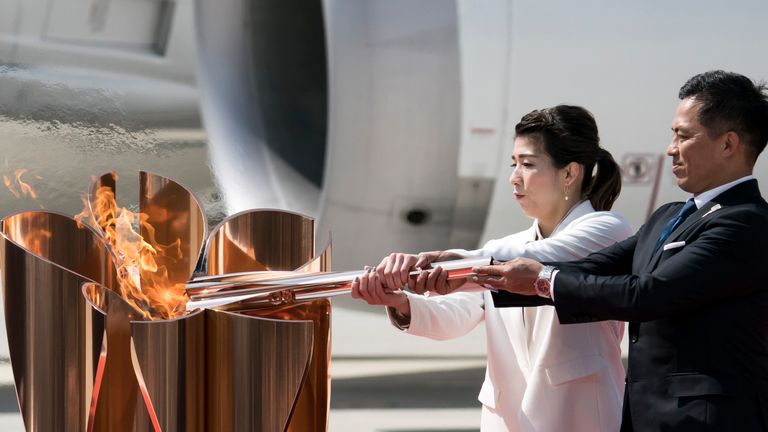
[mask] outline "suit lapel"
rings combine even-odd
[[[690,216],[673,231],[663,244],[656,252],[652,254],[649,260],[649,266],[651,269],[655,268],[662,253],[664,245],[674,242],[679,240],[680,236],[690,228],[697,224],[702,223],[712,217],[717,216],[718,211],[728,206],[735,205],[762,199],[756,180],[748,180],[733,187],[725,191],[708,202]],[[661,228],[657,227],[653,230],[656,234],[655,240],[657,239],[668,219],[660,222]],[[680,207],[675,206],[675,212],[679,211]]]
[[[692,214],[679,225],[669,236],[659,248],[651,257],[649,264],[651,268],[655,268],[661,255],[662,255],[665,245],[677,241],[681,235],[683,233],[691,227],[704,221],[711,217],[718,209],[722,208],[722,205],[713,201],[710,201]]]
[[[635,253],[639,254],[636,258],[635,262],[639,269],[645,268],[652,260],[655,255],[653,249],[657,241],[666,225],[680,210],[685,203],[680,202],[676,205],[670,206],[664,214],[657,217],[648,230],[648,234],[644,235],[642,239],[642,244],[636,248]]]

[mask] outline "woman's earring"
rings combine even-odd
[[[568,193],[568,188],[566,185],[565,190],[565,201],[568,201],[569,200]]]

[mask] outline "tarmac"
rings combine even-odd
[[[478,431],[480,408],[476,396],[484,375],[484,359],[450,359],[421,358],[417,359],[334,359],[332,369],[332,397],[328,431],[337,432],[425,432],[429,431],[462,432]],[[0,430],[7,432],[23,432],[24,428],[17,405],[10,367],[7,363],[0,365],[0,375],[3,381],[0,391]],[[428,372],[422,372],[429,367],[438,369]]]

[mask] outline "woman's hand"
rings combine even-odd
[[[420,294],[430,291],[442,294],[447,294],[462,285],[466,281],[447,281],[447,273],[438,267],[429,272],[423,272],[415,278],[409,276],[412,271],[430,268],[436,262],[463,258],[459,254],[437,251],[423,252],[416,255],[412,254],[394,253],[383,259],[376,269],[384,286],[392,290],[397,290],[407,285],[412,292]]]
[[[473,272],[477,274],[472,278],[472,282],[488,288],[499,289],[515,293],[526,295],[537,295],[534,284],[543,265],[536,261],[525,258],[517,258],[510,261],[497,265],[474,267]]]
[[[383,287],[382,280],[378,273],[374,271],[369,271],[353,281],[351,294],[353,298],[365,300],[369,305],[380,305],[394,308],[402,315],[407,317],[410,316],[410,305],[406,294],[401,289],[393,290]]]

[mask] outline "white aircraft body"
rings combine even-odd
[[[761,47],[768,38],[768,28],[761,22],[768,13],[768,3],[757,1],[730,3],[710,1],[646,2],[495,0],[278,0],[262,2],[231,0],[0,0],[0,115],[75,121],[84,113],[106,121],[130,121],[150,127],[184,130],[199,128],[199,111],[206,130],[212,170],[229,213],[252,208],[284,208],[317,217],[319,247],[328,231],[333,233],[334,269],[349,270],[378,262],[387,252],[477,247],[487,240],[524,229],[532,223],[516,207],[508,181],[514,126],[527,111],[563,103],[582,105],[595,113],[603,144],[624,168],[623,191],[614,208],[638,228],[653,209],[668,201],[686,199],[676,186],[666,152],[679,87],[691,76],[713,68],[735,71],[756,79],[768,78],[768,63]],[[483,341],[477,331],[462,342],[432,343],[391,332],[383,316],[369,321],[363,305],[342,299],[335,324],[335,352],[344,355],[408,355],[414,352],[439,355],[473,355],[482,353]],[[765,155],[754,172],[763,185],[768,185]],[[374,332],[380,342],[364,347],[359,335]]]

